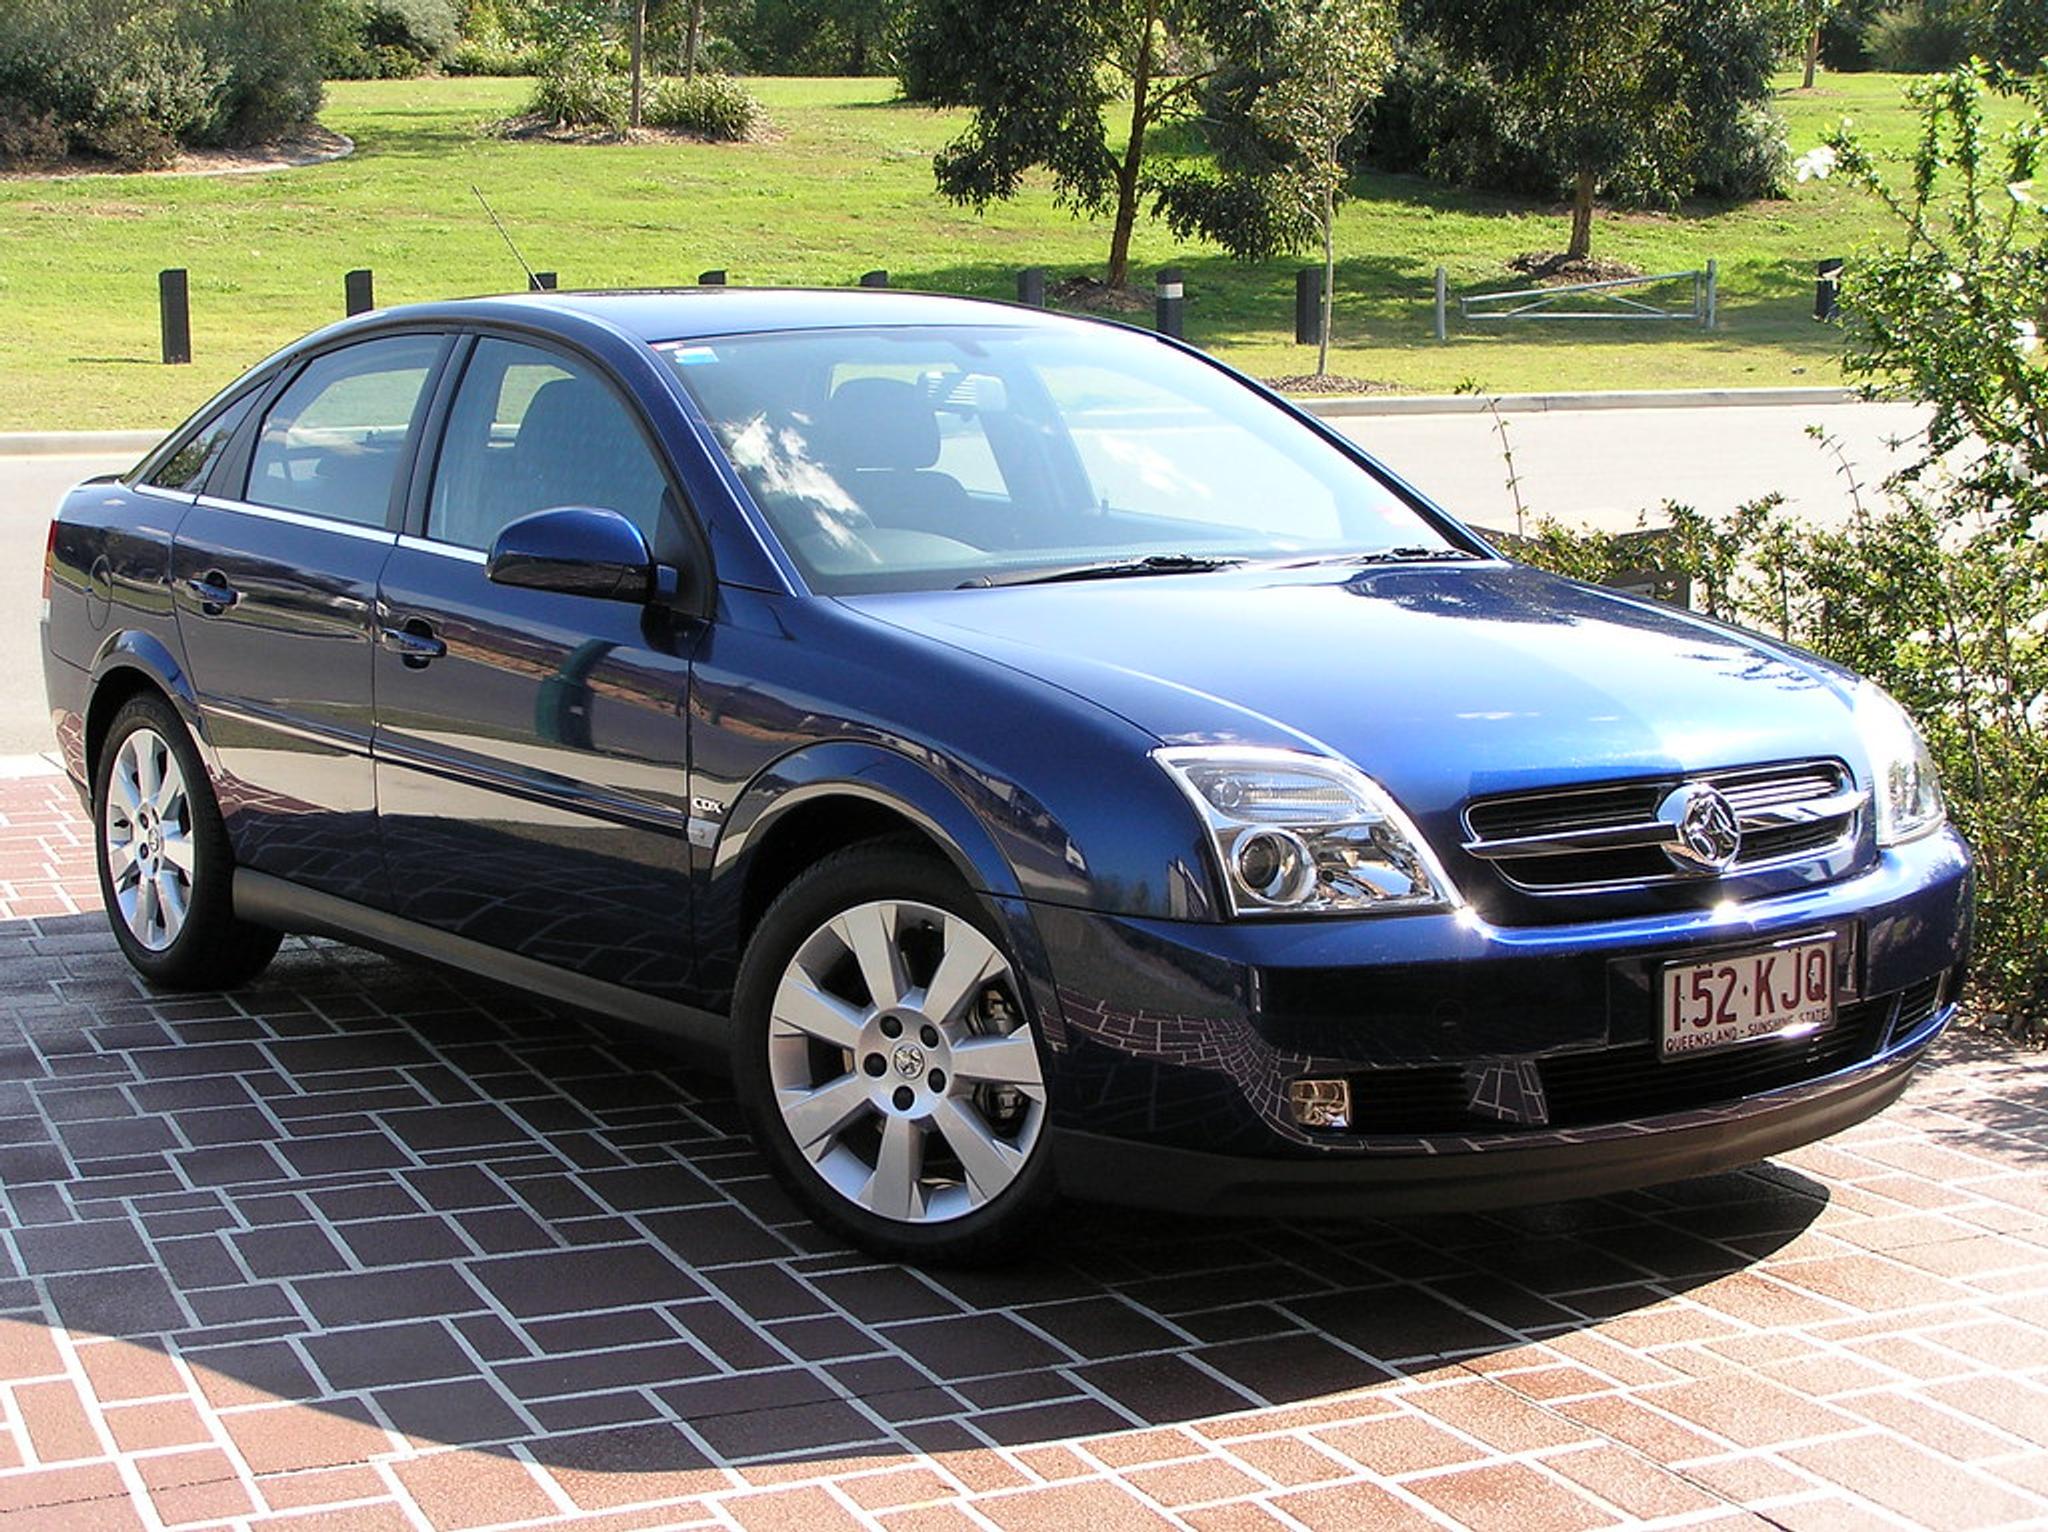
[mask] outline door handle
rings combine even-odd
[[[217,570],[210,570],[200,576],[189,578],[184,582],[188,591],[198,603],[205,616],[218,616],[237,603],[240,594],[227,582],[225,575]]]
[[[383,627],[380,632],[380,643],[399,656],[402,664],[411,669],[420,669],[446,653],[446,644],[434,635],[431,625],[422,619],[412,618],[399,627]]]

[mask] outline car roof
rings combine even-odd
[[[935,294],[871,288],[831,289],[761,288],[704,286],[667,289],[533,292],[435,302],[382,311],[378,318],[451,321],[495,319],[546,325],[549,318],[593,318],[648,343],[760,332],[880,325],[958,325],[1051,326],[1084,322],[1019,305]]]

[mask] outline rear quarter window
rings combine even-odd
[[[151,487],[185,493],[197,493],[202,490],[210,473],[252,408],[257,390],[250,390],[221,408],[189,433],[173,453],[142,481]]]

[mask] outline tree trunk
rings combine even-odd
[[[1125,287],[1129,278],[1129,249],[1135,222],[1145,134],[1149,123],[1156,3],[1147,3],[1142,23],[1143,31],[1133,71],[1133,100],[1126,152],[1115,170],[1116,202],[1111,248],[1106,276],[1110,288]]]
[[[704,0],[691,0],[684,50],[683,71],[685,81],[693,80],[698,66],[704,11]]]
[[[1811,90],[1815,84],[1818,58],[1821,40],[1821,26],[1817,21],[1808,35],[1805,52],[1803,88]]]
[[[865,77],[868,72],[868,42],[865,18],[857,15],[853,21],[848,60],[848,73],[857,77]]]
[[[1571,259],[1582,259],[1589,255],[1594,206],[1596,179],[1593,171],[1581,170],[1576,175],[1572,213],[1571,236],[1566,256]]]
[[[645,0],[635,0],[630,31],[630,93],[629,126],[635,130],[642,126],[643,89],[643,65],[646,11]]]
[[[1323,268],[1317,377],[1327,376],[1333,317],[1335,260],[1334,253],[1335,187],[1327,178],[1324,183],[1322,204]]]

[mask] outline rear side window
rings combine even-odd
[[[514,342],[486,338],[477,344],[450,412],[429,503],[427,536],[471,549],[488,549],[506,524],[532,512],[566,506],[596,507],[619,511],[656,544],[668,482],[627,406],[596,372],[567,356]]]
[[[443,343],[438,336],[404,336],[364,342],[315,358],[277,399],[264,419],[253,456],[246,498],[255,504],[302,512],[366,526],[384,527],[409,433]]]
[[[229,403],[189,435],[184,442],[146,481],[151,487],[187,493],[198,493],[203,487],[207,477],[253,405],[255,393],[250,392]]]

